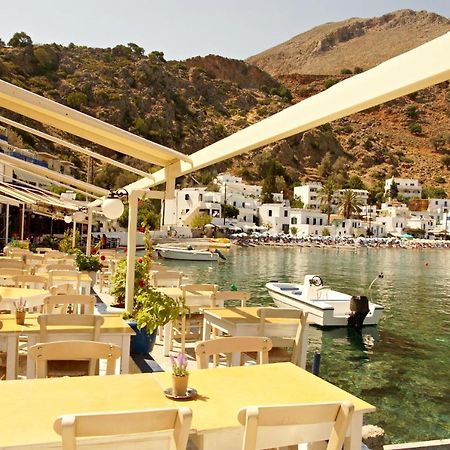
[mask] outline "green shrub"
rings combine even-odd
[[[75,92],[68,94],[66,101],[68,106],[73,108],[79,110],[82,105],[86,105],[88,100],[86,94],[85,94],[81,92]]]
[[[24,32],[16,32],[13,36],[8,43],[9,46],[14,47],[27,47],[32,45],[33,44],[31,38]]]
[[[356,66],[353,71],[354,74],[358,74],[363,72],[364,70],[364,69],[358,66]]]
[[[409,106],[405,109],[405,113],[408,117],[413,119],[418,117],[420,113],[416,106],[412,105],[410,106]]]
[[[422,133],[422,129],[421,125],[415,122],[413,123],[411,123],[408,127],[409,131],[413,134],[420,134]]]
[[[347,68],[342,68],[344,69],[341,69],[340,73],[343,74],[351,74],[353,73],[352,70],[351,70]]]
[[[327,89],[334,85],[338,83],[338,80],[334,78],[330,78],[325,80],[324,81],[324,85],[326,89]]]
[[[448,168],[450,168],[450,155],[444,155],[443,157],[442,155],[441,161],[444,166]]]
[[[101,269],[101,264],[98,256],[92,255],[86,255],[79,251],[76,257],[76,265],[80,271],[96,272]]]

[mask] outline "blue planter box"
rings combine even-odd
[[[157,328],[149,335],[145,329],[138,330],[136,321],[128,321],[128,323],[133,330],[134,330],[137,335],[131,336],[130,349],[130,354],[137,354],[148,355],[153,349],[156,340]]]

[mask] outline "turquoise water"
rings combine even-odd
[[[315,350],[321,352],[320,376],[376,406],[377,412],[366,415],[365,422],[380,426],[385,429],[387,443],[409,442],[450,437],[450,250],[362,249],[356,250],[338,249],[257,247],[232,249],[227,255],[227,261],[216,264],[172,261],[165,264],[183,271],[192,282],[209,282],[218,284],[222,289],[229,289],[232,283],[252,294],[252,304],[269,304],[271,300],[264,286],[270,280],[302,282],[304,274],[319,274],[332,289],[356,295],[364,294],[371,281],[382,271],[386,277],[376,282],[372,290],[373,300],[385,307],[384,315],[378,327],[365,328],[361,336],[344,328],[323,330],[311,326],[308,354],[309,363]]]

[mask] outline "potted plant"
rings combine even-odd
[[[137,334],[131,338],[131,353],[147,354],[152,351],[156,336],[157,328],[177,318],[180,314],[184,314],[188,311],[181,299],[173,298],[162,293],[153,288],[150,282],[150,269],[152,261],[151,257],[152,251],[152,245],[149,231],[146,230],[144,241],[146,250],[146,254],[135,261],[135,278],[134,301],[132,313],[128,312],[124,313],[124,317]],[[112,280],[110,292],[114,296],[120,301],[125,299],[126,266],[127,268],[126,259],[119,262]]]
[[[94,284],[96,279],[96,274],[101,268],[101,263],[98,257],[93,255],[86,255],[79,251],[78,250],[75,261],[77,266],[80,271],[87,272],[91,279]]]
[[[172,368],[172,395],[175,397],[185,397],[187,394],[188,385],[189,373],[187,369],[188,361],[187,356],[183,353],[179,352],[176,359],[172,354],[170,357]]]
[[[20,300],[19,302],[14,302],[15,312],[16,323],[20,325],[24,325],[25,321],[26,311],[26,301],[25,301],[21,299]]]

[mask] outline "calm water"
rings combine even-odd
[[[227,290],[233,282],[239,289],[251,291],[253,304],[269,304],[271,300],[264,286],[270,280],[302,282],[304,274],[319,274],[331,288],[356,295],[365,293],[370,282],[382,271],[385,275],[384,280],[378,280],[372,289],[373,300],[385,307],[384,315],[378,327],[364,329],[362,336],[349,332],[346,328],[324,330],[311,327],[308,357],[310,363],[315,349],[321,352],[320,376],[376,406],[378,412],[366,415],[366,422],[385,428],[387,441],[392,443],[417,441],[450,437],[450,251],[440,250],[365,249],[353,250],[309,248],[234,248],[227,255],[227,261],[217,264],[186,262],[167,262],[170,266],[179,268],[194,282],[212,282]]]

